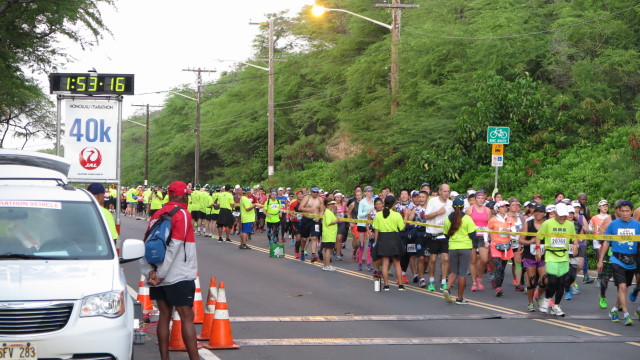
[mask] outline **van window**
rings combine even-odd
[[[101,221],[100,215],[92,203],[84,202],[42,201],[0,201],[0,261],[7,258],[21,258],[30,259],[44,258],[56,260],[79,259],[112,259],[114,255],[111,248],[106,230]]]

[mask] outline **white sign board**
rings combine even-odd
[[[491,166],[497,167],[501,167],[503,166],[504,156],[502,155],[492,155],[492,164]]]
[[[65,100],[64,112],[65,133],[63,138],[65,159],[71,163],[68,178],[75,181],[90,180],[107,182],[117,180],[118,145],[118,118],[119,110],[117,101],[93,100]]]

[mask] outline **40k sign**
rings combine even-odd
[[[64,150],[65,158],[71,163],[68,178],[75,180],[100,180],[105,181],[117,179],[117,165],[118,155],[117,151],[118,137],[118,105],[117,101],[93,100],[65,100],[64,124],[65,122]]]

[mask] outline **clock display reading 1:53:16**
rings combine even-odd
[[[109,94],[130,95],[134,94],[134,75],[130,74],[101,74],[99,75],[86,73],[82,74],[55,73],[49,75],[50,81],[50,93],[69,94],[81,94],[90,95]]]

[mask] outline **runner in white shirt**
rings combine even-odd
[[[429,283],[428,290],[435,291],[435,271],[436,263],[439,254],[442,254],[441,261],[441,290],[447,289],[446,280],[449,270],[448,241],[443,234],[443,228],[446,217],[453,212],[452,202],[449,198],[450,188],[448,184],[442,184],[439,189],[438,196],[430,199],[427,204],[425,217],[426,221],[427,244],[430,253],[429,268]],[[434,225],[440,227],[427,226]]]

